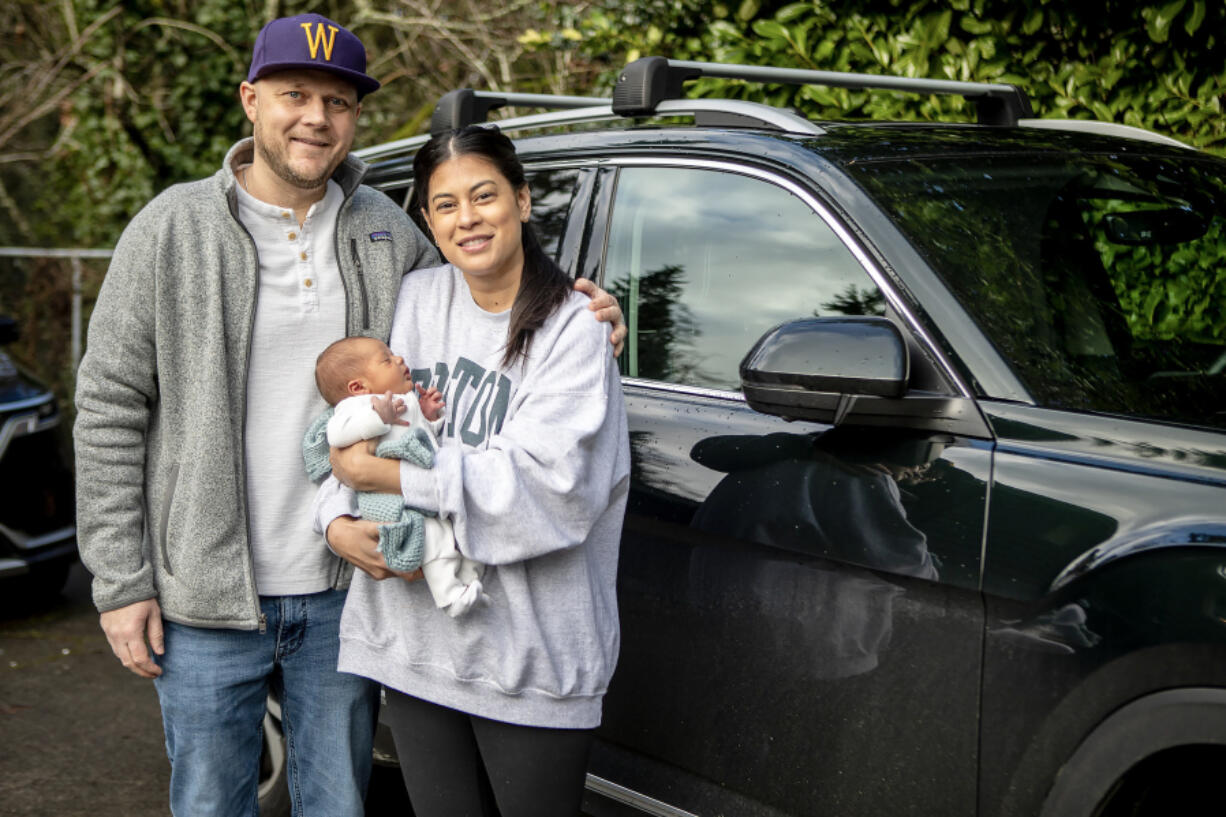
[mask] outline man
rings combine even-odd
[[[83,561],[94,575],[93,594],[109,644],[124,666],[155,683],[162,709],[171,773],[171,807],[174,815],[230,815],[255,812],[262,718],[269,685],[278,693],[289,750],[290,793],[295,815],[360,815],[367,780],[378,689],[364,679],[336,672],[339,615],[354,565],[377,578],[393,577],[366,535],[345,536],[334,554],[311,528],[310,504],[315,492],[302,467],[301,434],[324,407],[312,379],[316,356],[332,341],[347,335],[387,336],[402,274],[439,261],[435,251],[398,206],[360,182],[366,165],[349,154],[364,95],[380,87],[366,72],[365,48],[355,35],[323,16],[309,14],[271,21],[259,34],[240,98],[255,134],[233,146],[213,177],[167,189],[137,215],[121,237],[90,323],[88,349],[78,373],[76,427],[79,538]],[[616,307],[597,314],[619,320]]]

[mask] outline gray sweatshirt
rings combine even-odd
[[[619,635],[615,585],[618,550],[629,481],[628,433],[619,375],[607,337],[608,327],[594,320],[586,297],[574,292],[534,336],[527,361],[500,368],[510,313],[489,314],[476,306],[460,273],[450,265],[407,276],[401,288],[389,346],[412,364],[414,379],[445,394],[448,419],[434,469],[401,468],[405,504],[451,517],[461,553],[489,566],[483,579],[488,601],[457,620],[436,609],[425,582],[375,581],[361,573],[354,578],[342,620],[340,670],[367,676],[408,694],[483,717],[532,726],[583,728],[599,725],[602,699],[618,657]],[[353,514],[352,494],[329,477],[316,500],[316,521],[322,531],[340,513]]]
[[[119,240],[89,324],[88,347],[78,373],[75,428],[78,536],[83,563],[94,574],[93,601],[102,612],[156,597],[166,618],[191,625],[256,629],[261,621],[249,542],[244,449],[248,364],[257,299],[259,263],[254,243],[237,218],[235,166],[250,163],[254,146],[249,138],[233,146],[222,168],[210,178],[168,188],[135,216]],[[402,276],[414,267],[437,263],[437,254],[406,214],[384,194],[359,184],[367,166],[350,155],[332,176],[346,194],[336,222],[336,256],[346,295],[346,333],[386,337]],[[335,558],[334,586],[346,586],[351,567]],[[304,548],[324,549],[322,538],[302,544]]]

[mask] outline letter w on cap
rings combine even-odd
[[[327,26],[327,34],[325,35],[323,23],[316,23],[314,36],[311,31],[311,22],[302,22],[301,26],[305,31],[312,60],[317,58],[317,50],[322,44],[324,51],[324,59],[330,62],[335,39],[335,35],[338,29],[334,26]]]

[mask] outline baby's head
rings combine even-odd
[[[332,343],[318,356],[315,371],[316,382],[320,393],[330,405],[335,405],[346,397],[363,394],[408,393],[414,389],[409,372],[402,358],[393,354],[383,341],[366,337],[349,337]]]

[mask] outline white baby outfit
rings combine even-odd
[[[423,514],[424,539],[421,568],[436,605],[454,618],[468,611],[482,596],[481,576],[484,566],[463,556],[456,547],[453,528],[449,519]],[[398,418],[409,425],[385,424],[373,407],[372,400],[376,395],[355,395],[340,401],[327,425],[327,441],[330,446],[345,447],[363,440],[382,438],[382,443],[398,442],[411,433],[426,434],[432,451],[438,451],[438,436],[445,422],[444,418],[429,422],[423,415],[415,395],[393,395],[403,399],[406,411]],[[386,494],[398,506],[403,508],[403,498],[398,494]]]

